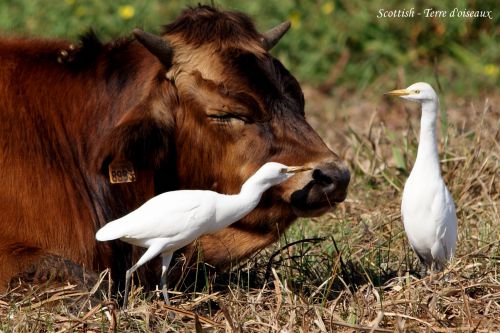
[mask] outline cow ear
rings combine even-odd
[[[106,136],[98,152],[98,166],[104,174],[108,174],[108,169],[110,164],[123,162],[131,163],[134,168],[139,169],[157,169],[165,165],[170,151],[173,151],[170,146],[173,142],[172,137],[174,129],[174,118],[171,105],[161,96],[150,96],[134,108],[126,113],[117,123]]]

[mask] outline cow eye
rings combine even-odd
[[[230,113],[218,113],[214,114],[209,114],[208,117],[212,120],[220,124],[229,124],[229,125],[238,123],[239,122],[243,123],[247,123],[247,119],[245,119],[245,117],[238,115]]]

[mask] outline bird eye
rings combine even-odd
[[[419,94],[420,92],[420,90],[414,90],[414,93]]]

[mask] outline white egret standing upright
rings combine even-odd
[[[422,105],[421,124],[417,156],[414,166],[404,187],[401,208],[402,218],[407,236],[413,249],[422,263],[433,271],[442,270],[455,252],[457,235],[457,221],[455,207],[453,199],[442,178],[441,174],[436,136],[436,124],[439,106],[438,96],[430,85],[426,83],[420,82],[412,85],[405,89],[388,92],[387,95],[398,96],[404,99],[417,102]]]
[[[168,302],[168,295],[166,289],[166,281],[167,271],[174,251],[187,245],[202,235],[213,233],[239,220],[252,211],[258,204],[262,195],[266,190],[287,180],[296,173],[312,169],[307,167],[289,167],[280,163],[270,162],[265,164],[243,184],[239,194],[231,195],[226,195],[206,190],[182,190],[163,193],[149,200],[136,210],[121,218],[110,222],[100,229],[96,234],[96,240],[101,241],[119,239],[130,244],[147,248],[146,252],[126,273],[124,308],[127,304],[128,292],[131,275],[141,266],[158,255],[162,256],[161,286],[165,300]]]

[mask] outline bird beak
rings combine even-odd
[[[281,171],[281,173],[298,173],[314,169],[310,167],[298,166],[289,166],[291,167],[283,168]]]
[[[386,93],[385,94],[385,95],[394,96],[401,96],[410,95],[411,93],[411,92],[405,89],[399,89],[401,90],[396,90],[390,91]]]

